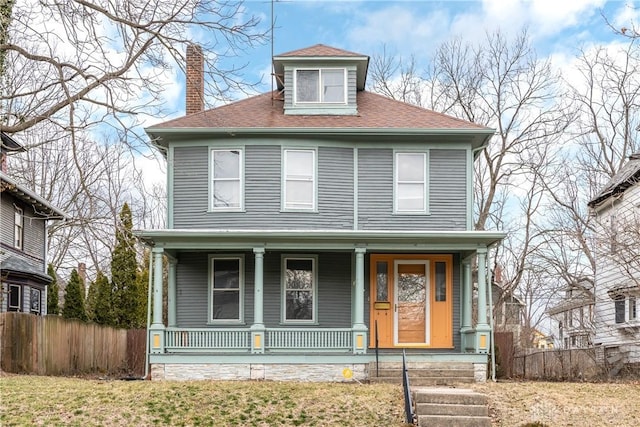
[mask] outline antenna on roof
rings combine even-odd
[[[273,106],[274,101],[273,97],[275,72],[275,68],[273,63],[274,57],[274,31],[275,25],[274,6],[275,0],[271,0],[271,57],[271,64],[272,68],[271,79],[271,101]]]

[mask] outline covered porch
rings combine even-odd
[[[489,351],[490,329],[487,313],[487,249],[503,238],[503,233],[467,231],[445,232],[285,230],[148,230],[137,234],[152,250],[150,274],[152,313],[149,329],[149,351],[152,362],[179,360],[201,356],[214,356],[215,360],[254,356],[254,360],[277,360],[277,355],[286,355],[290,359],[298,355],[306,360],[313,355],[337,356],[341,360],[369,361],[375,342],[373,316],[369,314],[376,298],[368,293],[371,278],[368,269],[373,254],[456,254],[457,262],[453,265],[460,277],[455,305],[459,319],[453,326],[456,345],[446,349],[430,348],[414,348],[415,354],[482,355]],[[265,253],[301,253],[308,254],[339,253],[350,257],[350,277],[346,281],[349,288],[343,296],[350,309],[346,323],[325,328],[321,322],[291,323],[265,321]],[[196,327],[178,321],[177,295],[181,286],[176,273],[181,253],[205,252],[246,253],[243,259],[252,278],[252,287],[245,310],[250,321],[236,324],[206,324]],[[477,267],[477,322],[473,322],[473,291],[472,264],[475,260]],[[163,259],[167,260],[167,319],[163,322]],[[395,349],[416,347],[395,342],[384,354],[393,355]],[[331,317],[330,312],[324,311],[324,317]]]

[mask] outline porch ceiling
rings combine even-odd
[[[490,246],[502,240],[507,233],[488,231],[432,231],[340,230],[245,230],[223,229],[218,230],[206,229],[161,229],[159,230],[140,230],[135,233],[140,239],[150,246],[174,250],[212,250],[217,249],[248,250],[261,247],[274,250],[352,250],[356,248],[364,248],[369,251],[473,251],[480,247]]]

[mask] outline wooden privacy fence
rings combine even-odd
[[[137,330],[129,331],[64,319],[58,316],[35,316],[30,313],[0,313],[0,366],[4,372],[44,375],[67,375],[80,373],[125,374],[140,376],[144,375],[145,343],[145,330]]]
[[[535,352],[528,354],[521,354],[514,357],[513,373],[517,377],[528,379],[561,380],[585,380],[594,379],[600,375],[601,371],[596,362],[595,351],[594,347],[585,349],[555,350],[547,350]]]

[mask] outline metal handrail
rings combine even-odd
[[[402,362],[403,374],[403,385],[404,401],[406,420],[407,424],[414,424],[415,418],[411,396],[408,371],[406,361],[406,353],[403,348]]]

